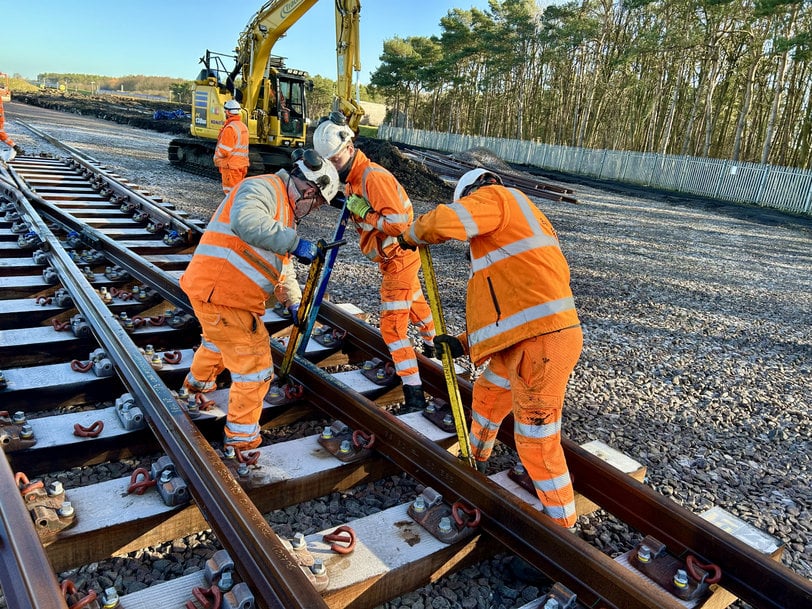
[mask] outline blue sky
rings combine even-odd
[[[44,72],[93,74],[105,76],[121,76],[137,74],[193,79],[200,70],[199,59],[207,50],[231,53],[243,29],[264,2],[260,0],[166,0],[159,2],[152,0],[79,0],[75,2],[60,0],[0,0],[3,27],[0,45],[0,71],[32,79]],[[452,8],[487,10],[488,0],[361,0],[361,82],[367,84],[371,73],[378,67],[384,40],[396,37],[440,35],[439,21]],[[287,36],[278,42],[273,53],[287,58],[286,65],[332,79],[336,77],[334,1],[321,0],[288,31]]]

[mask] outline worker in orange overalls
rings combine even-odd
[[[17,154],[21,154],[24,152],[22,150],[5,131],[4,126],[5,123],[4,110],[2,99],[0,99],[0,141],[2,141],[10,147],[14,149]]]
[[[287,308],[295,325],[299,325],[298,312],[301,296],[291,256],[308,265],[317,255],[316,244],[298,237],[296,227],[301,218],[335,197],[341,185],[335,168],[311,149],[287,171],[283,170],[246,179],[239,183],[222,202],[213,215],[188,267],[180,279],[180,285],[188,296],[202,329],[202,343],[196,351],[184,384],[191,393],[205,393],[215,390],[217,377],[226,367],[230,371],[232,383],[230,387],[224,443],[244,451],[261,444],[259,421],[264,398],[274,377],[269,335],[262,319],[267,307],[279,302]]]
[[[419,328],[423,344],[422,353],[428,357],[434,357],[434,323],[419,280],[420,258],[418,252],[401,249],[396,238],[414,218],[411,201],[402,186],[390,172],[380,165],[371,161],[364,153],[356,148],[352,140],[354,134],[339,111],[334,113],[316,127],[313,137],[314,148],[322,156],[333,162],[345,187],[347,204],[360,237],[360,249],[365,256],[378,264],[382,276],[381,287],[380,331],[391,355],[396,373],[401,378],[406,406],[425,409],[426,403],[414,348],[408,336],[409,321]]]
[[[227,100],[224,105],[225,122],[220,131],[213,159],[215,166],[219,168],[221,175],[224,194],[228,195],[233,187],[241,181],[247,175],[249,164],[249,135],[247,126],[241,119],[241,106],[236,100]]]
[[[398,239],[402,247],[444,242],[450,239],[469,242],[472,273],[468,284],[466,310],[467,332],[459,337],[438,335],[434,345],[447,344],[455,358],[467,352],[477,366],[490,360],[484,373],[475,380],[472,405],[471,452],[482,472],[494,446],[500,423],[512,411],[515,419],[514,434],[518,455],[534,484],[545,513],[559,525],[573,527],[576,521],[574,493],[560,438],[562,411],[567,382],[581,354],[583,337],[570,286],[570,272],[552,225],[542,212],[519,190],[505,187],[497,174],[478,168],[464,174],[456,186],[453,203],[439,206],[418,218]]]

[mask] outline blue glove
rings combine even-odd
[[[318,255],[317,245],[312,242],[300,238],[299,242],[291,253],[295,256],[300,263],[305,264],[311,264]]]
[[[453,359],[464,355],[464,349],[460,340],[453,336],[446,334],[440,334],[435,336],[433,342],[438,354],[442,355],[443,349],[447,348]]]
[[[363,219],[372,209],[372,208],[366,199],[358,195],[352,194],[347,201],[347,208],[349,211]]]
[[[298,303],[292,305],[288,307],[288,312],[290,313],[292,322],[296,326],[300,325],[299,324],[298,311],[299,313],[300,304]]]

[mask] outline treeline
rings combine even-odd
[[[137,75],[133,76],[113,77],[83,74],[44,73],[38,75],[38,83],[43,87],[82,93],[91,93],[103,90],[169,97],[170,101],[182,104],[191,104],[194,82],[175,78]],[[335,81],[321,76],[312,77],[314,87],[308,94],[309,105],[308,109],[309,117],[314,120],[322,116],[329,114],[336,87]],[[376,98],[374,91],[369,89],[364,85],[360,85],[361,100],[383,102],[383,98]]]
[[[499,137],[537,140],[550,144],[716,157],[810,168],[812,164],[812,15],[809,0],[581,0],[544,8],[531,0],[491,0],[487,11],[453,9],[440,21],[441,36],[398,38],[385,41],[380,65],[370,83],[385,95],[397,121],[419,128]]]
[[[99,75],[68,73],[40,73],[37,78],[39,85],[48,88],[61,88],[71,92],[75,91],[90,92],[102,90],[109,90],[167,96],[169,92],[178,86],[188,82],[182,79],[157,76],[133,75],[114,77]]]

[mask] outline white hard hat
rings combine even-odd
[[[313,145],[316,151],[325,159],[329,159],[339,153],[343,148],[349,144],[354,136],[354,132],[346,123],[342,114],[338,112],[332,112],[329,119],[323,120],[316,128],[313,135]]]
[[[489,178],[493,179],[494,183],[502,184],[502,180],[499,176],[492,172],[482,168],[477,168],[467,172],[461,176],[456,186],[453,196],[453,200],[456,201],[467,195],[467,190],[473,186],[480,186],[486,183]]]
[[[241,107],[239,103],[235,100],[231,99],[224,103],[224,108],[227,113],[235,115],[239,114]]]
[[[330,203],[339,191],[340,187],[340,183],[338,173],[333,164],[326,160],[313,149],[309,149],[302,151],[298,148],[294,155],[295,165],[303,175],[305,179],[315,184],[319,189],[325,200]]]

